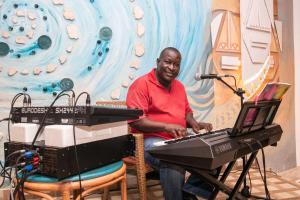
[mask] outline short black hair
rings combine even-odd
[[[174,47],[167,47],[163,49],[160,54],[159,58],[161,58],[166,51],[172,51],[179,55],[181,59],[181,54],[178,49],[177,49]]]

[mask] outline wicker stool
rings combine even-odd
[[[127,200],[126,171],[126,165],[122,162],[124,161],[120,161],[97,169],[96,169],[85,172],[81,174],[81,183],[83,191],[81,193],[82,197],[86,196],[94,191],[104,188],[104,196],[107,196],[108,187],[118,182],[122,183],[121,184],[121,194],[122,200]],[[79,179],[78,175],[58,181],[58,179],[41,175],[31,175],[26,181],[24,185],[24,192],[44,198],[48,200],[55,200],[46,192],[61,192],[63,200],[69,200],[72,192],[80,189]],[[80,194],[76,199],[76,200],[80,200]]]
[[[136,133],[132,135],[135,137],[135,156],[134,156],[123,158],[123,160],[126,164],[129,170],[130,169],[135,169],[136,171],[137,177],[137,181],[139,192],[139,194],[140,200],[147,200],[147,191],[146,178],[146,174],[153,171],[153,170],[150,166],[145,163],[144,156],[144,141],[143,134],[140,134]]]
[[[144,156],[144,138],[142,133],[132,133],[135,139],[135,154],[136,155],[128,157],[122,159],[126,164],[128,169],[133,169],[136,171],[138,188],[139,192],[139,200],[147,200],[146,174],[149,172],[152,172],[153,170],[150,166],[145,163]],[[97,100],[96,105],[103,106],[110,106],[118,108],[119,107],[126,107],[126,102],[124,101],[98,101]],[[130,126],[128,132],[131,133],[131,129]]]

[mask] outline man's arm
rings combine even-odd
[[[205,129],[207,131],[211,131],[213,128],[211,123],[199,122],[197,122],[193,116],[193,113],[192,112],[188,112],[186,116],[186,120],[187,124],[188,125],[192,128],[195,133],[200,133],[198,132],[202,129]]]
[[[151,120],[146,117],[141,119],[130,123],[130,126],[144,133],[163,132],[168,132],[170,133],[176,138],[184,137],[186,134],[186,129],[180,125],[174,124],[165,123]]]

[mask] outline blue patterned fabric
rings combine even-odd
[[[82,181],[91,179],[107,175],[112,173],[120,169],[123,165],[123,161],[119,161],[105,166],[100,168],[95,169],[82,173],[81,174],[81,179]],[[51,177],[38,174],[34,174],[34,175],[29,176],[26,181],[31,182],[50,183],[52,183],[59,182],[59,180],[56,178]],[[77,175],[75,175],[62,180],[60,180],[60,182],[70,182],[74,182],[79,180],[79,176]]]

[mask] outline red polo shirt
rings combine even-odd
[[[160,84],[155,75],[155,68],[151,72],[139,78],[133,82],[128,91],[126,102],[128,108],[138,108],[144,110],[144,115],[139,118],[146,117],[151,120],[156,121],[175,124],[181,125],[182,127],[186,127],[186,114],[192,111],[189,105],[186,94],[185,89],[182,83],[177,80],[172,81],[169,90]],[[165,139],[172,139],[173,137],[170,133],[164,132],[156,132],[152,133],[143,134],[145,138],[150,137],[159,137]],[[139,131],[133,130],[135,132]]]

